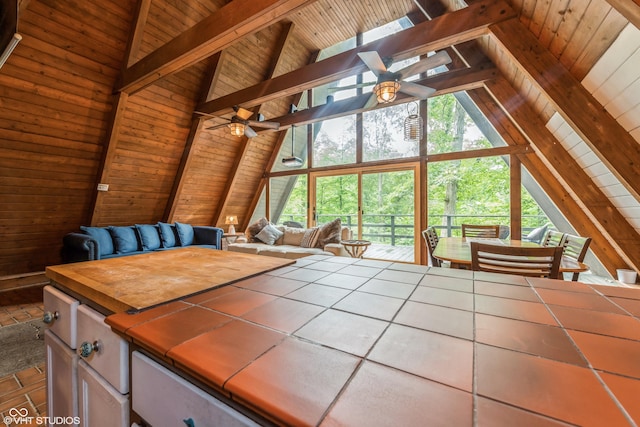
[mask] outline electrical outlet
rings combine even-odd
[[[103,184],[101,183],[97,185],[97,190],[100,191],[108,191],[109,187],[109,185],[107,184]]]

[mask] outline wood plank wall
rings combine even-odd
[[[60,2],[53,0],[30,1],[29,7],[20,14],[19,29],[24,38],[0,72],[0,102],[3,112],[0,122],[0,187],[2,206],[0,213],[0,275],[5,275],[44,270],[45,265],[57,263],[63,235],[86,222],[98,165],[102,152],[101,144],[105,133],[105,124],[111,108],[111,91],[121,66],[132,14],[133,0],[98,0],[94,2]]]

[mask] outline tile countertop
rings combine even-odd
[[[337,426],[411,425],[480,426],[550,425],[640,426],[640,290],[512,276],[338,257],[313,256],[298,260],[294,265],[136,314],[114,314],[106,319],[112,327],[181,370],[279,424]]]

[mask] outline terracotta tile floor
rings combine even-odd
[[[43,364],[0,378],[0,420],[9,416],[9,411],[13,408],[28,411],[28,416],[33,417],[35,426],[36,417],[46,417],[46,399],[45,368]],[[23,292],[17,292],[9,291],[0,293],[0,328],[41,318],[43,313],[42,294],[42,287],[35,289],[30,289]],[[8,425],[1,421],[0,425]],[[22,423],[19,425],[30,425]]]

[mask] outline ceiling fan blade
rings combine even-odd
[[[425,86],[420,85],[415,83],[402,81],[400,84],[400,91],[417,98],[422,99],[426,99],[436,91],[435,89]]]
[[[227,127],[230,125],[226,124],[220,124],[216,125],[204,128],[207,130],[213,130],[218,129],[223,127]]]
[[[418,62],[412,64],[398,71],[402,79],[418,74],[422,73],[439,66],[448,64],[452,61],[450,57],[446,51],[439,51],[438,53]]]
[[[377,83],[375,81],[371,81],[373,82],[369,82],[356,84],[346,86],[334,87],[328,89],[329,92],[335,92],[345,90],[355,89],[374,85]]]
[[[244,135],[248,138],[252,138],[258,135],[252,128],[247,125],[245,125]]]
[[[236,115],[242,119],[243,120],[248,120],[253,114],[253,112],[245,109],[241,107],[234,107],[234,110],[236,110]]]
[[[260,127],[269,129],[273,129],[278,130],[280,126],[280,123],[268,121],[262,121],[248,120],[247,123],[252,126]]]
[[[373,107],[378,104],[377,97],[375,94],[376,93],[372,93],[363,107],[364,109],[368,109]]]
[[[376,77],[382,74],[387,72],[387,68],[379,55],[376,51],[368,51],[366,52],[359,52],[358,55],[368,68],[373,72]]]

